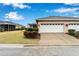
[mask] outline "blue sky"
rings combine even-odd
[[[39,18],[50,16],[62,16],[75,17],[79,17],[79,4],[78,3],[72,4],[74,3],[14,3],[16,4],[12,3],[0,3],[0,21],[10,21],[24,25],[31,23],[35,23],[35,21],[38,17]]]

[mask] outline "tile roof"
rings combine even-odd
[[[36,19],[37,21],[40,20],[79,20],[79,17],[69,17],[57,16],[50,16],[48,17],[40,18]]]

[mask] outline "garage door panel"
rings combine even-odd
[[[79,25],[70,25],[69,24],[68,29],[76,29],[74,30],[79,31]]]
[[[39,33],[54,33],[59,32],[63,32],[63,29],[64,25],[58,25],[52,24],[54,25],[41,25],[39,29]]]

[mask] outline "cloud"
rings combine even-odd
[[[26,8],[31,8],[31,6],[21,3],[5,3],[2,5],[6,6],[7,5],[11,5],[14,9],[17,8],[23,9]]]
[[[53,9],[49,10],[45,10],[45,12],[53,14],[53,13],[56,14],[63,16],[68,16],[75,17],[79,17],[79,8],[66,8],[65,7],[61,8]]]
[[[72,17],[78,17],[79,19],[79,14],[77,15],[72,15]]]
[[[79,17],[78,15],[76,16],[71,16],[74,17]]]
[[[59,9],[55,9],[54,12],[61,13],[65,13],[69,12],[70,14],[70,12],[74,12],[78,10],[79,10],[79,8],[57,8]]]
[[[77,6],[79,6],[79,3],[63,3],[66,5]]]
[[[20,15],[16,12],[10,12],[4,15],[6,16],[4,18],[8,20],[23,20],[25,18],[21,15]]]

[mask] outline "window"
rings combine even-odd
[[[63,25],[62,23],[61,25]]]
[[[40,24],[43,25],[47,25],[45,24]]]
[[[52,25],[51,23],[50,25]]]
[[[76,25],[75,23],[74,25]]]
[[[70,24],[73,25],[75,24]]]
[[[41,25],[43,25],[42,23]]]
[[[53,23],[52,25],[54,25]]]
[[[60,25],[59,23],[58,25]]]
[[[48,25],[50,24],[45,24]]]

